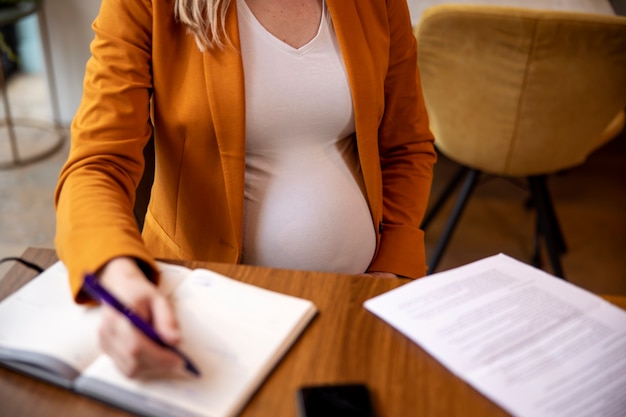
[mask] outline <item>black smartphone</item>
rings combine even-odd
[[[358,383],[356,384],[337,384],[310,386],[306,386],[299,389],[297,393],[297,398],[299,417],[375,417],[369,391],[366,385]]]

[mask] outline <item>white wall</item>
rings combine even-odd
[[[17,53],[19,57],[19,67],[21,71],[29,73],[38,73],[42,72],[44,67],[41,49],[37,17],[33,14],[17,22],[15,27],[17,40]]]
[[[91,28],[91,24],[98,12],[100,5],[100,0],[44,0],[44,7],[45,18],[47,26],[52,57],[52,66],[58,97],[58,102],[60,113],[60,122],[65,125],[69,125],[79,104],[82,93],[82,84],[86,62],[89,57],[89,45],[93,37],[93,32]]]

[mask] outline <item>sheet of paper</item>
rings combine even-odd
[[[413,340],[457,375],[471,384],[489,398],[514,415],[522,417],[538,417],[611,416],[624,415],[626,408],[626,313],[595,295],[505,255],[501,254],[454,269],[417,280],[367,301],[365,307]]]

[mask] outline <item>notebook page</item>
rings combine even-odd
[[[0,347],[8,352],[22,351],[21,360],[28,358],[28,353],[41,354],[56,358],[77,372],[85,368],[100,353],[97,343],[98,317],[96,309],[78,305],[73,300],[67,277],[67,271],[60,261],[55,264],[0,303]],[[3,360],[7,358],[8,355],[2,355]]]

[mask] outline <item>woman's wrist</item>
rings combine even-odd
[[[128,281],[130,279],[140,279],[145,280],[147,279],[145,275],[135,259],[130,257],[123,256],[114,258],[107,262],[96,274],[101,282],[106,286],[116,286]]]

